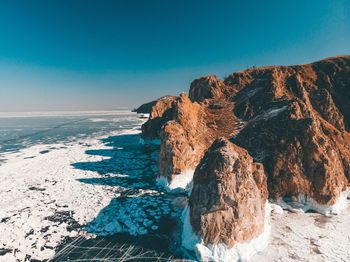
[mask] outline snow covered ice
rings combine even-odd
[[[186,203],[186,195],[170,194],[157,185],[156,177],[157,171],[158,143],[140,143],[139,129],[142,122],[134,116],[130,117],[123,113],[121,118],[112,120],[104,115],[90,116],[80,125],[99,125],[87,136],[72,134],[67,126],[64,131],[69,139],[63,141],[58,128],[49,140],[44,137],[26,138],[16,151],[8,143],[0,155],[0,261],[24,261],[30,259],[43,260],[58,257],[56,261],[66,261],[68,249],[65,245],[67,237],[76,245],[82,242],[86,243],[85,250],[97,243],[104,243],[101,248],[110,254],[124,253],[112,241],[117,238],[123,240],[128,235],[132,241],[147,237],[153,237],[152,241],[146,240],[151,246],[159,246],[170,239],[166,239],[173,234],[172,230],[183,232],[183,241],[191,246],[197,238],[189,238],[190,229],[189,220],[182,231],[175,222],[180,222],[181,213]],[[326,216],[315,213],[295,213],[284,210],[273,204],[273,211],[270,218],[271,232],[268,247],[251,258],[251,261],[344,261],[349,260],[350,218],[349,206],[334,216]],[[185,187],[191,179],[192,172],[188,172],[187,176],[173,184],[173,188]],[[113,132],[106,128],[103,133],[94,131],[112,123]],[[343,197],[341,205],[349,205],[349,200]],[[171,245],[181,245],[181,238],[179,243],[171,239]],[[206,249],[200,245],[196,247],[205,254]],[[265,237],[262,242],[253,244],[257,246],[266,244]],[[192,254],[182,253],[179,257],[186,257]],[[81,126],[75,126],[77,132],[81,130]],[[216,251],[227,251],[216,247]],[[154,240],[162,236],[162,240]]]
[[[164,220],[170,220],[179,215],[180,211],[173,210],[170,199],[160,190],[155,181],[157,170],[156,164],[157,158],[157,147],[153,145],[145,146],[139,144],[139,128],[141,123],[135,116],[132,123],[128,122],[119,131],[109,132],[102,136],[92,136],[62,143],[51,144],[43,143],[23,148],[14,152],[7,152],[0,154],[4,161],[0,167],[1,182],[0,187],[0,261],[24,261],[30,259],[44,260],[55,256],[56,248],[60,246],[66,237],[75,238],[81,236],[87,239],[99,236],[112,235],[121,232],[126,232],[132,235],[154,234],[164,224]],[[91,120],[99,124],[103,121]]]

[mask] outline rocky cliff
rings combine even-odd
[[[193,81],[190,87],[189,96],[182,94],[178,97],[173,97],[165,102],[161,99],[153,106],[150,118],[142,129],[144,138],[160,138],[159,177],[170,190],[189,187],[194,172],[193,189],[190,198],[190,222],[194,231],[207,245],[222,243],[228,247],[254,239],[261,233],[261,226],[252,222],[254,217],[261,221],[264,211],[262,204],[267,197],[261,182],[253,179],[259,166],[259,181],[267,181],[269,200],[281,203],[299,202],[304,210],[311,209],[321,213],[337,213],[342,207],[342,200],[347,197],[350,177],[350,56],[340,56],[300,66],[274,66],[254,68],[232,74],[222,81],[213,76],[203,77]],[[239,223],[254,224],[248,232],[241,228]],[[240,221],[240,215],[253,211],[244,221]],[[219,143],[226,144],[220,149],[215,149]],[[212,143],[219,138],[227,139],[219,142]],[[222,178],[226,181],[223,189]]]
[[[193,186],[189,201],[189,209],[190,221],[194,234],[199,235],[201,240],[195,247],[201,259],[205,261],[210,260],[225,260],[230,261],[247,259],[255,252],[247,252],[236,247],[238,243],[250,243],[256,239],[270,233],[266,229],[268,223],[265,218],[268,210],[265,210],[268,195],[267,190],[266,175],[262,165],[258,163],[254,163],[252,158],[245,149],[241,148],[225,139],[217,139],[210,147],[201,160],[195,171],[193,179]],[[258,249],[266,245],[266,241],[256,245],[256,242],[245,247]],[[220,252],[223,246],[226,252]]]

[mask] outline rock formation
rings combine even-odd
[[[253,181],[255,166],[260,166],[266,176],[269,199],[289,207],[295,202],[301,204],[304,211],[310,209],[323,213],[338,213],[349,192],[350,168],[350,56],[340,56],[300,66],[274,66],[253,68],[231,74],[226,79],[220,80],[213,76],[203,77],[193,81],[190,87],[189,96],[185,94],[164,101],[160,99],[153,107],[149,120],[142,128],[144,138],[160,138],[161,142],[159,161],[159,177],[169,189],[186,188],[191,182],[194,169],[193,190],[190,199],[189,212],[189,222],[195,233],[201,236],[204,244],[211,245],[222,243],[229,247],[253,238],[261,232],[261,227],[252,227],[252,232],[248,233],[236,226],[230,226],[240,220],[236,215],[234,220],[226,213],[217,217],[215,215],[218,211],[205,215],[208,210],[222,207],[227,210],[227,199],[223,200],[225,193],[219,190],[218,174],[231,177],[230,183],[237,183],[230,168],[238,168],[227,163],[240,163],[241,168],[236,175],[244,169],[250,179],[243,181]],[[230,196],[237,202],[244,193],[243,187],[238,189],[230,185]],[[219,138],[227,139],[222,149],[213,150],[219,142],[212,143]],[[263,209],[256,206],[252,215],[262,219]],[[223,154],[227,151],[237,153],[239,160],[232,161],[231,156]],[[249,202],[240,203],[238,210],[249,210]],[[205,200],[194,196],[201,192],[202,188],[206,188]],[[225,160],[225,171],[216,163],[220,157]],[[264,203],[267,194],[261,194],[259,204]],[[252,164],[249,155],[262,165]],[[208,170],[199,170],[206,162]],[[222,228],[226,230],[218,236],[218,230]],[[250,224],[252,220],[247,219],[242,222]],[[202,185],[203,181],[207,181],[208,185]],[[262,183],[255,182],[257,188]],[[253,193],[249,198],[257,195]],[[220,217],[223,221],[216,220]]]
[[[159,98],[156,100],[149,102],[143,104],[137,108],[131,111],[138,113],[139,114],[150,114],[154,105],[159,101],[161,100],[165,101],[172,98],[172,96],[164,96],[160,98]]]
[[[262,165],[257,163],[253,163],[253,159],[245,149],[241,148],[225,139],[217,139],[212,145],[205,154],[195,171],[193,179],[193,188],[189,199],[190,221],[193,231],[201,240],[195,248],[200,255],[202,260],[225,260],[225,258],[232,260],[243,260],[248,258],[254,254],[259,248],[265,247],[268,241],[260,241],[260,246],[257,246],[252,239],[265,238],[268,233],[265,216],[265,208],[268,194],[267,189],[266,176]],[[244,250],[239,250],[239,243],[247,243]],[[220,252],[214,251],[220,248]]]
[[[173,111],[173,106],[176,99],[176,97],[172,96],[165,96],[158,99],[153,106],[150,112],[149,120],[144,124],[142,126],[142,137],[145,139],[154,139],[159,138],[159,133],[161,128],[167,121],[171,120],[174,114]]]
[[[350,57],[339,57],[301,66],[287,67],[270,67],[253,70],[254,79],[250,84],[239,91],[235,97],[235,114],[245,122],[245,128],[236,136],[232,138],[233,142],[247,149],[254,159],[263,163],[268,175],[270,197],[274,199],[289,197],[305,205],[305,208],[309,208],[322,213],[338,213],[337,199],[348,189],[350,176],[350,145],[348,140],[350,91]]]
[[[139,114],[143,113],[144,114],[150,114],[151,111],[153,106],[156,104],[157,100],[156,100],[143,104],[137,108],[133,109],[132,111],[137,113]]]

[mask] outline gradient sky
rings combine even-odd
[[[253,65],[292,64],[305,63],[331,56],[350,53],[350,0],[283,0],[229,1],[121,0],[108,1],[104,0],[58,0],[32,1],[0,0],[0,111],[30,111],[114,109],[120,107],[131,107],[166,94],[176,94],[188,90],[191,80],[202,75],[216,74],[220,77]]]

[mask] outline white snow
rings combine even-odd
[[[118,186],[96,185],[77,181],[82,178],[101,178],[97,172],[72,168],[71,164],[79,162],[95,162],[110,158],[102,156],[85,154],[86,149],[108,149],[98,138],[81,140],[65,144],[38,145],[13,153],[0,154],[0,159],[7,159],[0,165],[0,249],[9,249],[14,250],[0,257],[0,261],[24,261],[27,254],[33,259],[50,259],[54,254],[54,248],[58,246],[64,237],[82,235],[89,237],[96,235],[107,235],[122,231],[137,235],[158,230],[157,222],[162,215],[172,214],[167,201],[157,192],[150,190],[140,190],[138,195],[129,198],[126,206],[112,200],[120,195]],[[317,204],[313,199],[301,195],[294,200],[299,202],[299,206],[293,203],[278,202],[283,208],[297,213],[284,212],[277,206],[272,205],[271,223],[272,227],[272,236],[269,246],[250,259],[254,261],[350,261],[350,223],[349,190],[342,193],[336,204],[331,207]],[[269,225],[265,223],[265,232],[257,238],[229,249],[222,245],[206,247],[202,244],[200,238],[193,233],[189,218],[189,207],[183,210],[183,219],[182,244],[185,248],[196,250],[202,259],[234,261],[238,259],[247,259],[267,244]],[[171,190],[178,189],[189,189],[192,181],[193,170],[188,170],[169,183],[163,177],[163,184]],[[68,230],[69,222],[60,222],[46,219],[54,215],[57,211],[68,212],[73,219],[81,225],[87,224],[85,230]],[[311,209],[326,214],[340,214],[337,216],[328,216],[312,213],[300,213]],[[125,177],[125,174],[109,174],[110,177]],[[137,134],[139,130],[127,131],[127,134]],[[39,152],[49,150],[44,155]],[[108,135],[117,135],[117,132]]]
[[[0,166],[0,175],[1,179],[0,188],[0,249],[8,249],[17,250],[0,258],[9,261],[16,259],[24,261],[26,255],[30,255],[34,259],[48,259],[54,255],[54,248],[59,245],[64,237],[69,236],[74,237],[80,234],[90,235],[80,230],[68,230],[68,222],[56,221],[47,218],[54,216],[57,211],[68,213],[78,224],[83,225],[93,220],[102,209],[108,205],[112,199],[118,196],[118,186],[96,185],[77,181],[82,178],[101,178],[97,172],[80,170],[72,167],[72,163],[91,161],[100,161],[107,158],[102,156],[85,154],[88,144],[90,149],[102,149],[106,148],[102,142],[97,139],[85,139],[78,142],[65,144],[37,145],[14,153],[1,155],[7,161]],[[109,224],[106,230],[115,232],[119,229],[118,224]],[[40,154],[44,150],[49,150],[44,154]],[[131,131],[127,134],[139,132]]]
[[[139,117],[144,118],[149,118],[150,116],[150,114],[148,113],[142,113],[138,114]]]
[[[183,224],[182,241],[182,245],[187,249],[195,251],[197,256],[200,261],[213,261],[224,262],[247,261],[253,257],[257,253],[265,249],[269,241],[271,228],[269,223],[270,209],[269,205],[270,204],[266,203],[265,211],[264,232],[259,236],[247,242],[237,244],[231,248],[228,248],[225,244],[211,245],[205,246],[202,239],[193,232],[190,222],[189,213],[189,207],[186,207],[183,212],[182,219]]]
[[[235,102],[237,103],[242,103],[247,101],[248,100],[261,90],[264,88],[262,87],[255,87],[253,88],[247,89],[247,88],[243,90],[239,93],[239,100]]]
[[[192,180],[193,179],[194,171],[193,169],[188,169],[181,172],[183,173],[173,175],[171,181],[169,182],[167,178],[163,176],[159,176],[157,179],[157,184],[165,188],[168,192],[175,193],[187,191],[189,191]]]
[[[252,122],[263,120],[267,120],[275,117],[282,112],[286,110],[287,110],[288,107],[287,106],[283,106],[279,108],[270,109],[263,112],[252,119],[249,121]]]
[[[350,261],[350,201],[346,199],[347,203],[347,207],[338,215],[327,216],[316,213],[297,213],[285,211],[282,215],[272,212],[271,217],[271,240],[267,248],[252,258],[251,261],[267,262],[276,261],[290,262],[301,261],[314,261],[337,262]]]
[[[277,199],[276,204],[280,205],[284,209],[289,210],[293,212],[306,212],[310,210],[317,212],[321,214],[328,215],[334,214],[334,215],[338,214],[347,207],[347,199],[350,194],[350,187],[348,189],[340,193],[339,197],[334,205],[326,205],[320,204],[312,198],[304,194],[300,194],[296,197],[292,198],[292,202],[286,202],[281,198]]]
[[[118,115],[134,115],[136,116],[137,114],[127,109],[119,109],[121,110],[101,111],[103,110],[93,111],[59,111],[37,112],[0,112],[0,118],[25,117],[25,118],[30,117],[55,117],[76,116],[91,116]]]
[[[90,118],[89,120],[92,122],[104,122],[111,121],[105,118]]]
[[[279,205],[271,203],[270,204],[271,212],[276,214],[280,214],[280,215],[284,213],[283,208]]]

